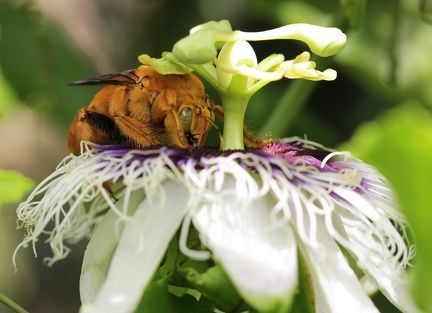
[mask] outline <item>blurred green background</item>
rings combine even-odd
[[[399,0],[362,1],[356,0],[185,0],[181,1],[143,0],[108,1],[104,0],[62,0],[14,1],[0,0],[0,170],[0,240],[0,290],[32,312],[77,312],[79,306],[78,281],[85,242],[75,246],[69,257],[49,268],[43,265],[43,258],[49,255],[48,248],[41,242],[37,248],[38,256],[35,260],[31,247],[18,253],[17,258],[18,271],[14,273],[12,253],[24,234],[23,230],[16,231],[15,209],[23,193],[28,192],[33,183],[17,175],[17,171],[37,183],[51,173],[63,157],[67,155],[66,142],[68,128],[79,108],[87,106],[98,87],[70,87],[69,82],[138,67],[137,56],[144,53],[159,57],[163,51],[169,51],[177,40],[187,35],[190,28],[205,21],[229,19],[234,29],[258,31],[298,22],[339,27],[348,35],[348,43],[342,52],[329,59],[315,58],[318,69],[333,68],[339,73],[335,82],[278,81],[267,86],[252,98],[247,114],[247,122],[256,133],[267,136],[270,132],[273,137],[304,136],[329,147],[347,150],[377,167],[391,180],[413,227],[418,249],[413,285],[417,299],[432,310],[430,301],[432,274],[428,264],[432,257],[429,245],[432,195],[432,24],[432,11],[429,1]],[[271,53],[282,53],[290,60],[308,47],[293,41],[275,41],[256,44],[252,43],[260,60]],[[378,294],[375,299],[382,312],[398,312]],[[217,145],[217,136],[213,131],[209,144]],[[208,93],[218,102],[216,94],[208,87]],[[0,305],[0,313],[11,311]]]

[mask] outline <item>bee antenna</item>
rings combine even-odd
[[[205,119],[208,120],[210,124],[214,127],[218,134],[220,143],[219,148],[221,151],[223,148],[223,137],[218,126],[216,124],[211,118],[205,116]]]

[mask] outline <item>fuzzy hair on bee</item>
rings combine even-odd
[[[88,80],[74,82],[73,85],[108,85],[97,93],[87,108],[80,109],[73,121],[68,134],[68,148],[74,155],[80,155],[80,141],[88,141],[100,144],[126,144],[136,148],[140,148],[155,145],[169,145],[184,148],[197,148],[203,145],[210,127],[215,125],[215,105],[205,92],[202,82],[193,74],[177,75],[172,74],[164,75],[157,72],[150,66],[143,65],[135,69],[124,72],[99,76]],[[222,108],[217,108],[219,116]]]

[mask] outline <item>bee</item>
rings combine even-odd
[[[68,134],[68,148],[74,155],[80,155],[80,141],[88,141],[100,144],[125,144],[138,148],[161,144],[175,146],[183,148],[197,148],[203,145],[210,127],[213,126],[217,128],[214,122],[216,110],[218,116],[223,115],[222,108],[215,105],[205,92],[202,82],[193,74],[177,75],[172,74],[163,75],[155,71],[151,66],[144,65],[134,69],[119,73],[103,75],[92,79],[71,83],[75,85],[94,85],[105,84],[109,85],[98,92],[87,108],[81,108],[73,121]]]

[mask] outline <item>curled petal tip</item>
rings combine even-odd
[[[337,72],[335,70],[331,69],[327,69],[323,71],[321,77],[322,80],[331,81],[336,79],[337,77]]]
[[[334,29],[337,30],[339,34],[335,37],[333,41],[332,41],[326,46],[324,48],[319,55],[325,57],[333,55],[337,53],[345,46],[347,38],[345,34],[340,31],[339,29]]]
[[[347,38],[345,34],[339,29],[334,27],[322,27],[313,25],[305,24],[297,24],[296,31],[297,33],[294,38],[305,42],[310,47],[311,51],[315,54],[323,57],[327,57],[333,55],[337,53],[345,46]]]

